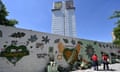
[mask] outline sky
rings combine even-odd
[[[105,42],[112,42],[112,34],[113,28],[117,25],[113,24],[118,20],[116,19],[109,19],[110,15],[111,17],[113,13],[115,10],[120,10],[120,0],[74,0],[75,8],[76,6],[75,12],[76,20],[76,24],[77,38],[81,38],[84,39],[100,41]],[[64,1],[62,0],[2,0],[6,7],[8,12],[9,12],[9,16],[6,18],[11,19],[15,19],[19,22],[16,26],[17,28],[21,28],[30,30],[42,32],[51,33],[52,16],[52,12],[51,10],[53,7],[53,2],[60,1]]]

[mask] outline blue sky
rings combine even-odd
[[[115,26],[114,22],[115,24],[116,19],[114,19],[110,20],[109,18],[113,13],[116,10],[120,10],[120,0],[74,0],[74,2],[76,9],[75,13],[76,17],[77,37],[80,38],[86,39],[99,41],[106,42],[111,42],[112,40],[112,36],[111,32]],[[54,1],[63,1],[61,0],[2,0],[3,2],[6,6],[8,12],[10,12],[8,18],[13,19],[15,19],[19,21],[19,24],[15,27],[22,28],[37,31],[51,33],[52,14],[51,9],[52,9],[52,5]]]

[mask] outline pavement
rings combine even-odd
[[[82,70],[70,71],[73,72],[120,72],[120,63],[115,63],[117,64],[109,64],[109,66],[110,70],[106,70],[104,71],[103,69],[103,65],[99,66],[99,70],[97,71],[93,70],[93,68],[88,69],[84,70]]]

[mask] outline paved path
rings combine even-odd
[[[85,70],[81,70],[73,71],[71,72],[120,72],[120,63],[116,64],[110,64],[109,66],[111,70],[107,71],[103,71],[103,66],[101,66],[103,65],[99,66],[99,71],[94,71],[93,68]]]

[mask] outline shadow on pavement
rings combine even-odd
[[[107,70],[100,69],[97,71],[117,71],[115,69],[111,69]]]

